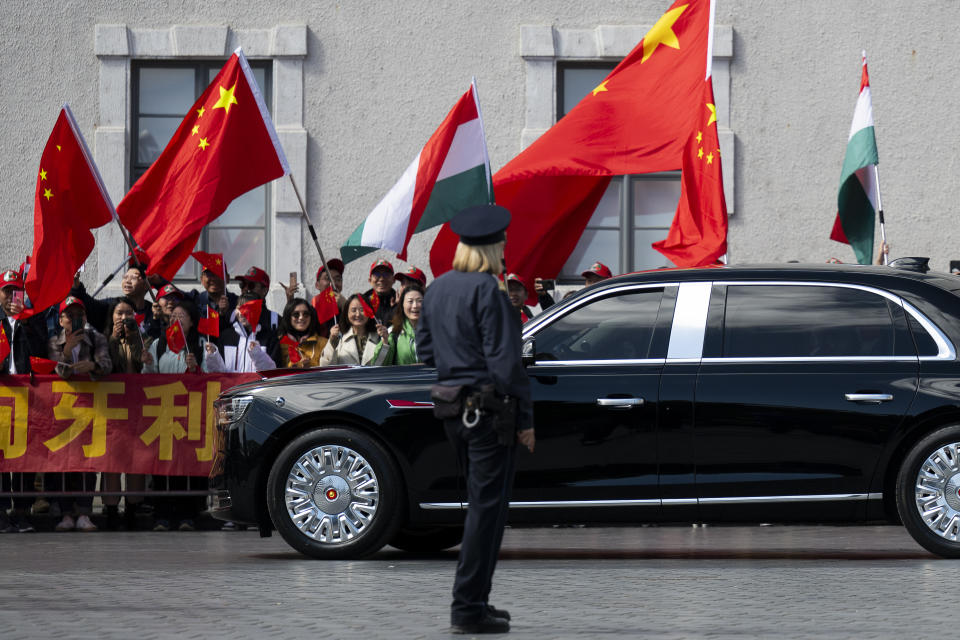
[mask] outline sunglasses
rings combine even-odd
[[[305,311],[295,311],[291,313],[291,317],[294,318],[309,318],[310,316],[309,312]]]

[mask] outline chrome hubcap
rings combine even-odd
[[[917,476],[915,487],[916,506],[921,517],[932,532],[947,540],[954,541],[960,540],[960,443],[951,443],[938,448],[922,463]]]
[[[291,466],[286,483],[285,502],[288,515],[300,531],[308,537],[322,543],[336,545],[354,540],[365,532],[374,519],[379,502],[379,487],[377,477],[368,461],[356,451],[339,445],[324,445],[306,452]]]

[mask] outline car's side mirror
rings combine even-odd
[[[521,359],[523,366],[528,366],[534,363],[536,359],[535,356],[536,351],[535,348],[535,339],[531,338],[523,343],[521,354]]]

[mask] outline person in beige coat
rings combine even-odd
[[[345,312],[341,315],[339,324],[331,328],[329,340],[325,346],[320,358],[320,366],[340,364],[352,364],[380,366],[384,363],[392,351],[387,340],[385,348],[380,349],[378,354],[376,347],[379,342],[387,339],[388,331],[386,327],[365,315],[362,301],[359,294],[354,294],[347,301]]]

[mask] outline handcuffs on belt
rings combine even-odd
[[[464,407],[461,418],[463,425],[467,428],[474,428],[479,422],[483,413],[479,406],[479,394],[469,394],[464,399],[463,405]]]

